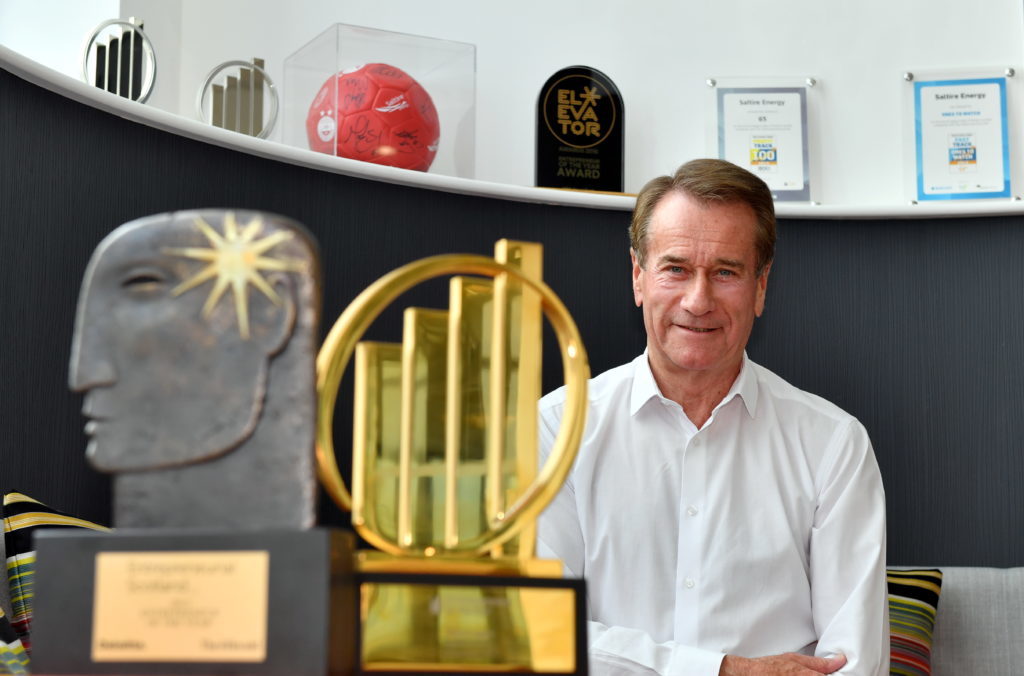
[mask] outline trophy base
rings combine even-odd
[[[318,676],[353,673],[357,610],[352,568],[354,539],[350,533],[326,529],[299,531],[240,532],[161,530],[100,533],[54,529],[37,533],[32,668],[36,674],[203,674],[287,676]]]
[[[536,560],[407,559],[360,551],[356,561],[356,581],[359,586],[362,612],[359,642],[359,672],[371,674],[489,674],[500,673],[555,674],[587,674],[585,587],[584,580],[561,578],[561,562]]]

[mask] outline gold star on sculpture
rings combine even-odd
[[[305,265],[301,260],[269,257],[262,255],[278,244],[291,238],[292,232],[279,231],[261,239],[255,239],[263,227],[263,220],[257,216],[240,231],[233,212],[227,212],[224,221],[224,235],[222,236],[201,218],[196,218],[195,224],[211,244],[210,248],[189,247],[163,249],[166,254],[210,262],[205,267],[171,291],[173,296],[178,296],[214,277],[216,281],[202,309],[203,319],[208,318],[219,300],[230,285],[233,292],[241,337],[245,340],[249,339],[248,285],[252,284],[276,305],[281,305],[281,299],[259,271],[302,271]]]

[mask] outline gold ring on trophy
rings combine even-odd
[[[579,332],[564,304],[545,283],[524,274],[516,268],[479,255],[451,254],[431,257],[412,262],[383,276],[363,291],[345,310],[331,329],[317,357],[317,384],[318,408],[316,453],[320,480],[331,497],[340,507],[353,512],[353,524],[364,539],[382,551],[399,556],[431,556],[438,553],[436,547],[410,547],[386,538],[366,525],[362,518],[358,492],[355,505],[338,469],[333,440],[333,418],[340,382],[359,340],[384,309],[403,293],[421,282],[444,275],[464,274],[494,277],[506,275],[529,287],[540,296],[542,310],[555,332],[559,345],[566,387],[565,412],[550,455],[532,483],[503,511],[490,515],[486,531],[458,543],[458,547],[442,550],[446,555],[479,556],[508,541],[534,520],[555,495],[568,475],[584,430],[586,411],[586,382],[589,377],[587,358]]]

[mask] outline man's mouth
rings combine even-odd
[[[686,326],[680,326],[685,330],[696,333],[709,333],[717,329],[711,328],[706,328]]]

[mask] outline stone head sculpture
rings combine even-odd
[[[315,412],[315,359],[318,342],[320,291],[316,245],[300,225],[281,216],[249,211],[205,210],[155,215],[122,225],[100,243],[88,264],[79,300],[70,367],[70,388],[83,393],[89,460],[96,469],[114,474],[114,520],[117,527],[199,527],[238,528],[307,527],[313,524],[315,495],[313,459]]]

